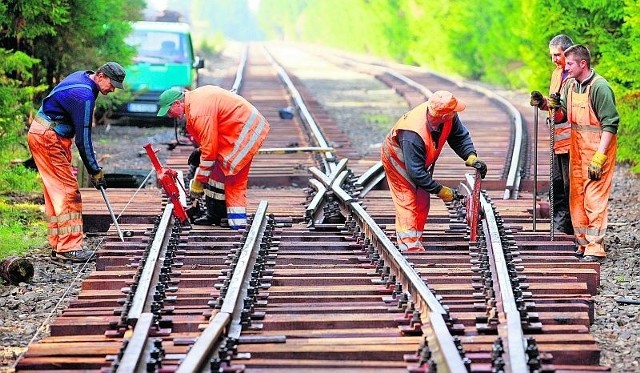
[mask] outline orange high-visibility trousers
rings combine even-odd
[[[569,109],[569,119],[572,124],[570,155],[570,210],[571,218],[577,243],[584,251],[584,255],[591,255],[601,257],[606,256],[603,243],[607,227],[608,200],[612,187],[612,182],[616,160],[617,140],[614,136],[606,152],[607,159],[602,168],[602,176],[600,180],[590,180],[588,174],[588,167],[593,156],[599,147],[602,131],[599,121],[591,107],[589,97],[590,85],[584,94],[575,93],[570,87],[567,102]]]
[[[572,134],[572,144],[570,158],[570,212],[577,244],[584,248],[584,255],[606,256],[603,243],[607,227],[608,207],[608,200],[612,187],[612,182],[615,166],[617,140],[613,140],[606,154],[608,158],[602,168],[602,178],[598,180],[591,180],[588,176],[588,166],[599,144],[600,133],[573,129]]]
[[[60,253],[80,249],[83,242],[82,201],[77,182],[72,172],[71,139],[60,137],[51,129],[33,120],[30,127],[27,139],[29,147],[43,182],[43,191],[45,202],[45,213],[47,217],[48,239],[52,249]]]
[[[207,215],[211,217],[218,218],[220,213],[218,211],[221,204],[226,204],[226,213],[229,226],[233,229],[239,229],[245,227],[247,223],[247,219],[246,208],[247,204],[246,193],[248,185],[248,179],[251,161],[233,175],[225,175],[219,163],[215,164],[211,172],[205,194],[207,197],[207,209],[213,209],[213,211],[208,211]],[[225,193],[222,196],[221,192]]]
[[[383,152],[382,158],[382,162],[386,175],[389,187],[396,211],[395,226],[399,251],[419,251],[423,250],[422,237],[424,227],[426,223],[430,208],[430,194],[421,188],[418,188],[397,172],[395,167],[389,164],[390,161]]]

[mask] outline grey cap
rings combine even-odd
[[[124,89],[123,82],[125,78],[126,74],[125,70],[121,65],[116,62],[107,62],[98,69],[98,72],[102,72],[105,76],[109,77],[113,86],[120,89]]]

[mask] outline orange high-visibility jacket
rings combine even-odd
[[[554,124],[554,153],[559,154],[565,154],[569,152],[571,136],[571,127],[569,122],[567,122]],[[549,91],[549,94],[559,93],[567,80],[567,75],[563,78],[563,73],[564,69],[558,67],[552,73]]]
[[[225,175],[234,175],[251,162],[269,132],[270,125],[254,106],[241,96],[216,86],[204,86],[185,93],[186,128],[200,147],[201,151],[201,160],[197,175],[197,180],[203,183],[207,183],[215,162],[219,163]]]
[[[448,138],[452,128],[452,120],[449,120],[444,123],[438,143],[435,147],[430,131],[427,128],[426,119],[428,101],[419,105],[401,117],[394,126],[390,133],[386,138],[384,147],[391,158],[395,160],[395,164],[401,166],[402,170],[396,170],[401,174],[406,175],[406,168],[404,164],[404,157],[397,138],[399,130],[409,130],[418,134],[424,142],[426,151],[425,164],[425,168],[429,168],[434,164],[442,150],[444,144]],[[408,177],[404,177],[410,181]]]

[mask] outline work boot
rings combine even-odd
[[[193,224],[196,225],[214,225],[218,224],[218,226],[221,222],[219,218],[212,217],[205,215],[202,216],[197,218],[193,220]]]
[[[585,248],[584,246],[576,245],[574,255],[578,257],[582,257],[584,256],[584,252]]]
[[[56,252],[54,257],[52,252],[52,259],[63,262],[70,261],[70,262],[79,263],[90,261],[95,259],[95,254],[94,250],[91,250],[85,247],[83,248],[66,252]]]
[[[582,262],[595,262],[600,263],[604,262],[604,261],[606,257],[597,256],[591,255],[585,255],[584,257],[579,260]]]

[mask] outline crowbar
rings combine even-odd
[[[538,109],[537,105],[534,109],[534,131],[533,164],[533,210],[532,228],[533,232],[536,232],[537,204],[537,157],[538,135],[538,126],[539,124]]]
[[[122,242],[124,242],[124,239],[123,234],[119,226],[111,206],[107,197],[106,192],[103,186],[98,187],[100,190],[107,207],[113,221],[115,227]]]

